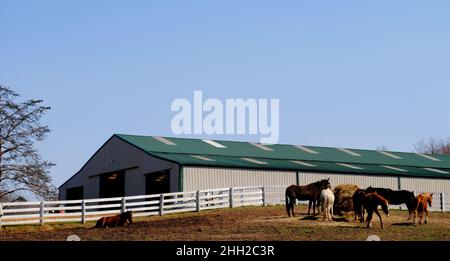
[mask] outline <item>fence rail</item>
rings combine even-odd
[[[133,215],[137,217],[183,212],[190,212],[221,208],[248,206],[284,205],[286,186],[254,186],[252,187],[238,187],[202,190],[196,191],[136,196],[94,199],[58,201],[14,202],[0,203],[0,226],[31,224],[42,224],[54,222],[80,222],[84,223],[88,221],[97,220],[100,216],[116,214],[129,210],[133,210]],[[431,211],[450,211],[450,199],[448,193],[434,193],[434,201]],[[389,206],[394,209],[406,209],[406,206]],[[299,201],[300,205],[308,202]]]

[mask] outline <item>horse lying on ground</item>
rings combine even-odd
[[[127,211],[120,214],[114,216],[110,216],[102,217],[97,221],[95,228],[105,228],[119,226],[123,226],[126,224],[131,225],[132,223],[132,213],[131,211]]]
[[[334,217],[333,208],[335,197],[333,191],[329,188],[322,190],[320,194],[320,200],[322,208],[323,216],[323,220],[327,219],[328,221],[332,221],[332,220]]]
[[[362,224],[364,221],[364,214],[363,203],[363,199],[366,193],[366,190],[364,189],[358,189],[353,195],[352,197],[354,213],[354,218],[355,222],[358,216],[359,218],[359,220]]]
[[[319,181],[303,186],[292,185],[287,188],[285,192],[286,204],[286,210],[290,218],[291,212],[295,218],[294,209],[295,201],[296,199],[301,200],[309,200],[308,215],[310,215],[311,203],[313,203],[313,214],[315,214],[316,203],[319,199],[320,193],[323,189],[331,188],[331,186],[328,178],[323,180]]]
[[[427,223],[428,215],[428,206],[432,208],[433,193],[423,193],[419,195],[414,199],[414,207],[411,211],[410,209],[408,220],[410,220],[413,213],[414,217],[414,224],[416,224],[416,215],[419,216],[419,224],[423,224],[422,220],[423,218],[423,214],[425,211],[425,224]]]
[[[376,213],[380,220],[382,230],[383,228],[384,230],[383,222],[380,214],[378,211],[378,206],[382,206],[381,207],[386,216],[389,216],[388,204],[388,200],[387,200],[381,196],[376,193],[367,193],[364,197],[362,203],[363,201],[363,209],[367,211],[368,215],[366,220],[368,229],[371,225],[372,217],[374,212]]]

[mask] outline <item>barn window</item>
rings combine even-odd
[[[342,148],[335,148],[338,150],[353,156],[361,157],[361,155],[352,151],[348,149]]]
[[[303,161],[291,160],[292,163],[293,161],[293,163],[309,167],[317,167],[316,165],[304,162]]]
[[[306,147],[299,145],[295,145],[295,147],[305,152],[312,154],[319,154],[318,152]]]

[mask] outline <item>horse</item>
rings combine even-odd
[[[332,221],[332,220],[334,217],[333,208],[335,197],[333,191],[329,188],[322,190],[320,194],[320,200],[322,208],[323,216],[323,220],[327,219],[328,221]]]
[[[369,186],[366,190],[368,191],[366,192],[376,192],[384,198],[389,201],[389,204],[394,205],[406,204],[406,205],[409,211],[410,210],[415,206],[413,206],[413,202],[415,197],[413,192],[405,190],[394,190],[387,188],[377,188]]]
[[[127,211],[120,214],[112,216],[101,217],[96,223],[95,229],[96,228],[105,228],[117,226],[123,226],[126,224],[131,225],[132,223],[132,211]]]
[[[357,189],[359,190],[355,191],[352,197],[354,213],[354,220],[355,222],[358,216],[359,218],[359,220],[362,224],[364,221],[364,214],[363,203],[363,199],[366,193],[366,190],[364,189]]]
[[[315,215],[316,202],[319,200],[320,193],[323,189],[331,188],[329,179],[325,179],[306,185],[302,186],[292,185],[288,187],[285,192],[286,204],[286,210],[290,218],[292,210],[292,215],[295,217],[294,210],[295,201],[296,199],[301,200],[309,200],[308,215],[310,215],[311,203],[313,203],[313,215]]]
[[[433,193],[422,193],[415,198],[414,203],[414,209],[410,211],[410,213],[408,219],[409,221],[411,218],[411,214],[414,214],[414,224],[416,224],[416,213],[419,217],[419,224],[423,224],[422,220],[423,218],[423,214],[425,211],[425,224],[427,224],[428,214],[428,206],[432,208]]]
[[[388,207],[389,204],[387,200],[380,195],[376,194],[378,193],[367,193],[364,197],[362,203],[363,201],[363,209],[367,211],[368,215],[366,220],[367,224],[367,228],[369,228],[371,224],[372,217],[374,212],[376,213],[380,220],[382,230],[383,228],[384,230],[383,222],[380,214],[378,211],[378,206],[382,206],[381,207],[386,216],[389,216],[389,212]]]

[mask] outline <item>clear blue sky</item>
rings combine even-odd
[[[52,109],[44,120],[53,130],[48,139],[38,145],[43,157],[58,164],[51,171],[57,186],[77,171],[96,150],[114,133],[123,133],[172,136],[170,122],[174,114],[170,109],[170,103],[177,98],[192,99],[193,89],[203,90],[205,98],[280,98],[280,143],[374,149],[381,144],[391,150],[410,151],[413,143],[424,137],[446,137],[450,135],[449,103],[450,93],[450,1],[118,1],[10,1],[0,0],[0,83],[9,86],[27,98],[42,98]],[[237,140],[257,140],[257,137],[226,136],[217,138]]]

